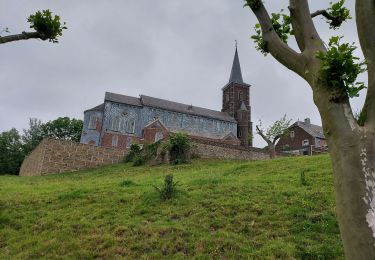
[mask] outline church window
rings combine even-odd
[[[117,147],[118,145],[118,136],[117,135],[113,135],[112,138],[112,147]]]
[[[238,137],[242,137],[242,131],[240,129],[238,132]]]
[[[120,119],[117,117],[113,119],[112,122],[112,130],[115,131],[119,131],[120,127]]]
[[[97,119],[96,117],[97,116],[91,115],[89,119],[88,129],[96,129],[96,123]]]
[[[164,137],[162,132],[157,132],[155,135],[155,142],[159,141],[160,140],[164,138],[162,137]]]
[[[135,131],[135,120],[132,118],[128,120],[127,127],[127,132],[130,133],[134,133]]]
[[[225,95],[226,99],[226,102],[229,102],[229,94],[227,94]]]
[[[126,144],[126,148],[130,148],[132,144],[132,139],[133,138],[129,137],[128,136]]]
[[[242,101],[242,91],[239,91],[238,94],[238,100],[241,101]]]

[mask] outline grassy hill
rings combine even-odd
[[[316,157],[283,158],[272,161],[214,161],[196,160],[190,165],[177,166],[133,167],[127,164],[119,164],[92,170],[51,176],[33,177],[0,176],[0,259],[19,258],[55,258],[59,257],[74,258],[201,258],[312,259],[343,259],[343,251],[334,210],[333,184],[329,156]],[[174,173],[174,179],[179,182],[177,198],[162,203],[154,186],[162,186],[165,174]]]

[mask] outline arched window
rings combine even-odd
[[[135,131],[135,120],[132,118],[128,120],[127,127],[127,132],[130,133],[134,133]]]
[[[126,148],[130,148],[132,144],[132,139],[133,138],[129,137],[128,136],[126,144]]]
[[[96,125],[97,119],[95,115],[91,115],[89,119],[88,129],[93,130],[91,129],[96,129]]]
[[[120,119],[117,117],[115,117],[112,121],[112,130],[115,131],[119,131],[120,127]]]
[[[112,137],[112,147],[117,147],[118,145],[118,137],[119,136],[115,135],[113,136]]]
[[[163,133],[161,132],[157,132],[155,135],[155,142],[156,142],[164,138]]]

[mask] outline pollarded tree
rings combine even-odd
[[[328,140],[329,149],[333,167],[337,215],[346,258],[351,259],[375,259],[375,0],[356,0],[356,23],[361,47],[366,60],[368,73],[368,88],[365,103],[358,121],[354,116],[349,102],[349,98],[357,95],[360,90],[364,88],[364,83],[356,83],[357,75],[365,70],[365,64],[360,62],[353,56],[354,46],[349,44],[342,44],[339,37],[332,37],[327,47],[321,39],[313,22],[313,17],[323,14],[332,29],[337,27],[344,21],[350,18],[349,10],[344,7],[344,0],[334,4],[328,9],[311,13],[309,7],[308,0],[289,0],[289,15],[273,14],[269,15],[262,0],[246,0],[246,5],[250,7],[256,16],[260,25],[256,26],[256,33],[253,37],[257,44],[257,48],[265,53],[269,53],[282,64],[299,75],[311,86],[314,101],[321,115],[324,132]],[[300,51],[293,50],[287,43],[288,35],[294,35]]]
[[[256,130],[258,134],[262,137],[263,140],[267,142],[269,152],[271,160],[272,158],[273,160],[276,156],[275,146],[278,140],[284,135],[288,133],[289,128],[291,121],[291,120],[286,118],[286,114],[282,118],[274,122],[270,127],[265,130],[262,127],[262,123],[263,122],[259,121],[259,125],[256,126]]]
[[[0,44],[2,44],[15,41],[31,39],[35,39],[48,40],[51,42],[56,43],[58,42],[58,37],[62,35],[62,30],[67,29],[65,22],[61,23],[59,15],[52,16],[52,13],[48,10],[44,10],[42,11],[38,11],[33,15],[28,16],[28,22],[30,23],[30,27],[36,31],[29,32],[25,32],[25,31],[20,34],[0,36]],[[2,32],[9,33],[9,29],[5,28]]]

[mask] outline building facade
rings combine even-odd
[[[327,141],[324,135],[322,127],[311,123],[309,118],[307,118],[303,121],[298,121],[291,125],[287,134],[281,137],[276,146],[276,150],[281,151],[304,155],[312,154],[315,150],[320,152],[328,150]]]
[[[251,146],[252,129],[250,103],[250,85],[243,83],[237,48],[236,49],[230,79],[223,89],[223,106],[221,111],[217,111],[143,95],[139,98],[107,92],[105,94],[104,103],[84,112],[84,124],[81,139],[81,143],[107,147],[129,148],[133,143],[154,142],[165,138],[169,133],[182,132],[192,136],[220,140],[244,146]]]

